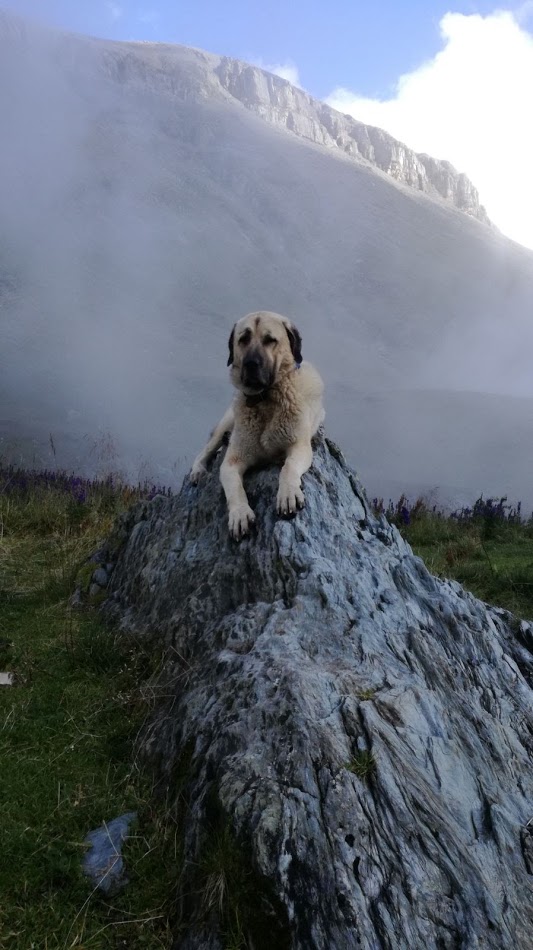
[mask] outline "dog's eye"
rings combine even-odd
[[[265,345],[271,345],[277,343],[276,339],[270,336],[266,336],[263,341]]]
[[[245,345],[249,343],[251,338],[251,332],[250,330],[246,330],[239,339],[239,344]]]

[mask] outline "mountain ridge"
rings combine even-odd
[[[101,54],[112,73],[118,67],[111,57],[106,56],[105,46],[110,50],[121,50],[127,54],[118,68],[118,76],[123,82],[138,69],[144,79],[142,64],[134,62],[136,53],[140,53],[141,60],[154,53],[176,59],[174,66],[183,67],[176,57],[184,58],[189,69],[194,57],[203,72],[204,87],[214,96],[217,91],[213,76],[219,81],[221,91],[272,125],[332,150],[340,152],[352,160],[378,168],[394,180],[434,198],[438,199],[493,227],[474,185],[465,174],[458,171],[446,160],[416,152],[380,128],[363,123],[351,116],[340,112],[297,86],[259,66],[234,58],[181,44],[104,40],[75,33],[47,31],[59,43],[65,40],[89,41],[102,47]],[[7,15],[0,10],[0,28],[24,36],[26,21]],[[187,96],[187,83],[170,82],[170,88],[175,94]]]
[[[395,180],[433,197],[438,197],[486,224],[492,226],[485,209],[481,204],[477,190],[465,174],[457,171],[450,162],[414,151],[382,129],[363,123],[350,115],[342,113],[286,80],[259,67],[228,57],[222,57],[216,71],[224,87],[249,109],[273,124],[283,127],[296,134],[332,149],[338,148],[353,160],[369,162]]]

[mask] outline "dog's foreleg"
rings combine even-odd
[[[190,474],[190,479],[193,484],[197,483],[202,474],[206,472],[206,466],[214,456],[222,445],[225,435],[232,432],[234,423],[234,412],[232,406],[226,412],[223,417],[214,430],[207,444],[194,461]]]
[[[243,475],[249,465],[235,453],[230,445],[220,469],[220,478],[228,504],[228,524],[230,533],[236,541],[248,534],[251,526],[255,520],[255,515],[249,504],[243,484]]]
[[[289,448],[286,459],[281,471],[277,496],[277,512],[282,515],[291,515],[304,506],[305,500],[301,487],[301,479],[303,475],[310,467],[312,463],[312,449],[310,437],[308,439],[300,440]]]

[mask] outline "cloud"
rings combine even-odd
[[[124,11],[122,7],[117,3],[112,0],[108,0],[107,5],[107,9],[111,19],[115,22],[122,18]]]
[[[284,64],[267,65],[263,68],[286,80],[295,86],[300,87],[301,85],[298,68],[293,64],[288,63]]]
[[[285,63],[269,64],[265,63],[260,59],[250,57],[249,60],[251,63],[259,68],[285,79],[293,85],[299,88],[303,88],[301,84],[298,67],[290,61]]]
[[[444,48],[414,71],[400,77],[392,97],[384,100],[365,98],[345,88],[336,88],[326,101],[340,111],[351,114],[361,121],[383,128],[412,148],[451,161],[456,168],[469,176],[478,189],[491,219],[504,233],[533,249],[533,111],[531,107],[531,91],[533,87],[533,36],[526,30],[526,21],[533,13],[533,2],[526,2],[514,12],[496,11],[486,16],[447,13],[439,23]]]

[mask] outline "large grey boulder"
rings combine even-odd
[[[150,637],[165,647],[167,660],[155,689],[156,711],[139,741],[180,821],[184,862],[177,948],[240,947],[312,950],[447,948],[530,948],[533,931],[533,838],[528,823],[533,815],[533,691],[533,627],[479,601],[455,583],[431,576],[393,526],[372,514],[357,478],[333,443],[319,437],[312,469],[303,479],[307,506],[290,522],[275,517],[276,466],[249,475],[246,489],[258,519],[255,536],[238,544],[229,540],[224,499],[215,468],[197,489],[186,480],[180,495],[140,505],[124,517],[109,545],[118,563],[111,577],[108,610],[126,630]]]

